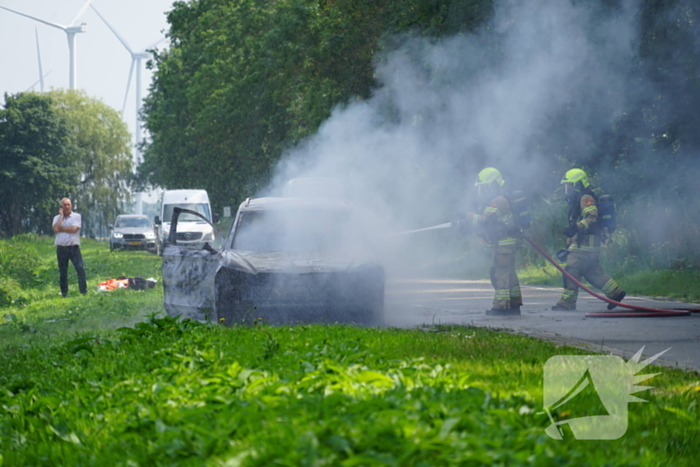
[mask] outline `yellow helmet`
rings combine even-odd
[[[498,183],[498,187],[502,187],[505,182],[501,174],[496,168],[488,167],[479,172],[475,184],[476,187],[479,187],[483,185],[490,185],[494,182]]]
[[[564,195],[569,203],[575,203],[582,192],[590,186],[587,174],[582,169],[574,168],[566,172],[561,182],[564,188]]]
[[[573,184],[577,188],[576,184],[580,182],[580,187],[584,188],[588,188],[590,185],[587,174],[583,170],[578,168],[574,168],[566,172],[563,179],[561,180],[561,184],[566,184],[568,183]]]

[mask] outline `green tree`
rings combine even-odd
[[[129,183],[132,176],[133,162],[131,150],[131,137],[126,125],[117,112],[100,100],[88,96],[84,91],[62,90],[54,90],[49,93],[58,111],[67,123],[74,153],[73,157],[77,159],[81,177],[72,192],[77,211],[89,222],[84,222],[82,235],[92,236],[101,231],[112,220],[115,212],[119,212],[122,206],[130,201]]]
[[[147,127],[152,138],[145,151],[141,174],[154,184],[168,188],[206,188],[211,195],[215,208],[242,200],[263,186],[283,151],[316,131],[335,106],[347,104],[353,99],[370,97],[376,85],[374,62],[387,34],[415,30],[436,36],[472,29],[491,16],[491,0],[397,0],[393,2],[378,2],[371,0],[194,0],[189,2],[176,2],[169,15],[171,48],[155,55],[154,62],[157,66],[150,94],[144,107]]]
[[[0,235],[11,236],[30,231],[46,233],[51,232],[51,220],[58,210],[60,197],[73,193],[80,179],[80,171],[70,127],[56,107],[52,98],[48,95],[35,93],[21,93],[14,95],[5,95],[5,106],[0,111],[0,196],[4,202],[0,204]]]
[[[103,225],[129,200],[128,184],[132,176],[132,164],[129,133],[125,123],[120,119],[118,113],[99,100],[91,98],[81,91],[68,91],[56,90],[45,94],[25,93],[5,97],[5,107],[0,112],[0,193],[5,201],[0,208],[0,232],[7,237],[26,232],[51,233],[51,222],[58,209],[58,200],[66,196],[72,199],[76,210],[84,217],[83,234],[91,236]]]

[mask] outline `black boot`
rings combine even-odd
[[[626,292],[624,291],[622,291],[622,292],[612,299],[613,300],[617,302],[621,302],[624,298],[626,296]],[[613,310],[617,305],[610,303],[607,305],[607,309],[609,310]]]

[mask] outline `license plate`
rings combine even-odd
[[[129,242],[129,245],[137,246],[141,244],[140,242]]]

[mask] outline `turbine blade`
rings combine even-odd
[[[31,86],[24,90],[26,91],[23,92],[27,92],[32,91],[35,86],[40,83],[41,80],[38,80],[31,85]],[[43,75],[43,79],[44,78],[50,74],[50,71]]]
[[[39,82],[38,80],[35,82],[29,87],[23,92],[26,92],[33,91],[33,89]]]
[[[167,37],[164,37],[146,47],[142,50],[142,53],[146,53],[153,49],[159,44],[167,39]]]
[[[38,33],[38,28],[35,27],[36,44],[37,48],[38,64],[40,79],[40,91],[44,93],[44,77],[43,73],[41,57],[40,52],[40,47]]]
[[[122,116],[124,115],[125,109],[126,104],[129,92],[131,80],[132,78],[136,59],[132,58],[129,74],[128,79],[125,96],[122,111]]]
[[[49,26],[64,30],[65,31],[67,27],[63,25],[56,23],[49,22],[33,16],[16,11],[2,6],[0,6],[0,9],[3,9],[14,13],[34,20],[40,22]]]
[[[126,41],[122,37],[107,21],[92,4],[91,7],[100,18],[107,26],[122,44],[129,52],[129,53],[133,55],[134,53]]]
[[[87,8],[90,4],[92,0],[87,0],[83,5],[76,15],[72,22],[69,25],[74,26],[79,19],[84,13]]]

